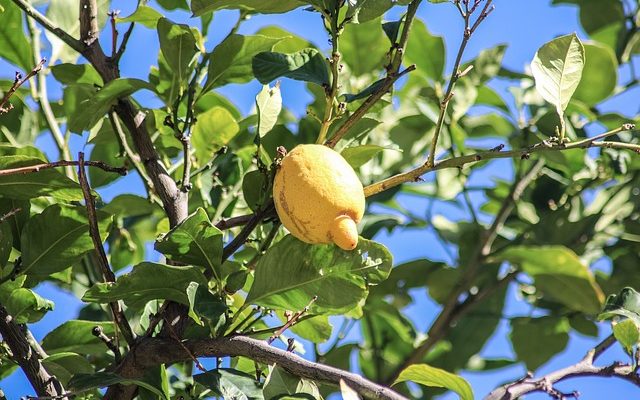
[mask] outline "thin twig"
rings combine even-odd
[[[266,218],[274,214],[275,210],[273,201],[269,201],[262,209],[253,214],[249,220],[246,223],[244,227],[232,241],[224,247],[222,257],[223,262],[226,260],[237,250],[244,244],[249,236],[258,225]]]
[[[326,146],[333,148],[366,113],[390,90],[395,82],[403,76],[416,69],[416,65],[409,65],[406,69],[399,73],[391,76],[387,76],[378,90],[375,92],[364,101],[357,110],[352,113],[336,130],[336,131],[325,143]]]
[[[7,220],[9,218],[15,215],[22,210],[20,207],[18,207],[11,210],[0,217],[0,224]]]
[[[98,221],[95,205],[95,201],[90,188],[86,175],[84,157],[84,153],[80,152],[78,155],[78,178],[83,194],[85,200],[89,225],[89,232],[98,256],[97,260],[105,282],[115,283],[116,279],[115,275],[111,269],[103,246],[98,225]],[[123,335],[128,344],[131,345],[135,342],[135,337],[120,305],[119,301],[109,303],[115,320]]]
[[[615,362],[607,366],[594,366],[595,360],[613,345],[616,341],[614,336],[610,335],[588,352],[581,361],[573,365],[550,373],[538,379],[528,376],[515,382],[504,385],[496,389],[484,398],[486,400],[513,400],[518,399],[527,394],[535,392],[545,392],[553,396],[562,398],[564,394],[557,390],[553,385],[569,378],[585,376],[616,377],[623,379],[639,387],[640,387],[640,378],[632,365]],[[570,395],[575,397],[575,393]]]
[[[270,345],[288,329],[292,326],[297,323],[302,316],[307,313],[312,304],[316,301],[318,297],[314,296],[311,300],[308,305],[301,310],[293,314],[280,329],[278,329],[267,341]]]
[[[514,182],[511,192],[503,202],[502,206],[491,225],[476,248],[467,265],[463,275],[451,292],[444,304],[443,308],[431,326],[425,339],[394,371],[389,378],[389,382],[394,381],[405,368],[422,360],[425,356],[446,334],[451,325],[460,319],[468,310],[473,303],[477,303],[484,298],[486,294],[481,297],[472,297],[467,302],[459,303],[460,296],[468,289],[475,279],[484,259],[489,253],[497,234],[502,227],[525,189],[537,176],[544,164],[540,159],[535,165],[531,167],[527,174],[518,181]],[[516,276],[509,273],[507,283]],[[497,285],[502,285],[505,281],[497,281]]]
[[[126,30],[119,48],[118,49],[116,53],[115,57],[112,57],[115,64],[118,65],[120,60],[126,49],[127,44],[135,26],[135,22],[131,22],[129,25],[128,29]]]
[[[115,59],[117,55],[117,46],[118,32],[116,22],[116,18],[119,14],[119,10],[112,10],[107,14],[110,18],[110,22],[112,38],[111,59]]]
[[[69,148],[51,107],[48,97],[46,70],[38,74],[37,85],[31,85],[35,90],[36,94],[35,98],[41,109],[50,132],[58,148],[60,154],[60,158],[65,159],[72,159]],[[35,63],[43,59],[41,52],[41,32],[33,19],[27,17],[27,24],[28,30],[32,39],[33,57]],[[65,168],[66,176],[72,179],[74,178],[74,169],[70,166]]]
[[[464,74],[459,70],[464,52],[469,41],[472,35],[482,21],[488,14],[492,0],[486,0],[485,6],[480,15],[471,27],[471,16],[480,2],[475,3],[472,9],[469,9],[469,2],[463,2],[466,8],[464,12],[460,7],[459,2],[456,2],[465,23],[462,40],[459,47],[453,69],[452,75],[450,79],[446,90],[440,102],[440,110],[433,137],[431,142],[430,151],[426,164],[428,166],[434,166],[435,160],[435,154],[440,133],[441,133],[449,104],[454,94],[453,91],[457,82]]]
[[[416,69],[415,65],[411,65],[401,72],[399,72],[405,52],[411,27],[419,6],[422,0],[413,0],[408,6],[403,29],[398,43],[394,43],[391,48],[392,58],[390,63],[387,67],[387,74],[380,87],[363,102],[357,110],[353,113],[339,126],[334,134],[324,143],[329,147],[333,148],[348,132],[386,93],[390,91],[396,81],[403,76]]]
[[[207,372],[206,368],[202,365],[195,355],[186,347],[182,341],[177,335],[173,328],[169,322],[165,320],[164,326],[168,329],[171,337],[189,354],[189,356],[194,363],[194,364],[201,372],[205,373]]]
[[[76,161],[61,160],[54,162],[38,164],[22,167],[0,170],[0,176],[6,176],[10,175],[34,173],[47,169],[70,166],[78,166],[80,162]],[[123,176],[127,174],[126,168],[120,167],[113,167],[101,161],[85,161],[83,165],[87,166],[99,168],[107,172],[117,173]]]
[[[49,31],[51,32],[72,48],[78,52],[82,52],[85,48],[81,41],[78,40],[73,37],[64,30],[55,25],[52,21],[42,14],[26,0],[11,0],[30,17],[37,21]]]
[[[120,363],[122,357],[117,341],[117,332],[115,337],[111,338],[105,334],[103,329],[99,324],[92,329],[92,334],[95,336],[105,344],[109,350],[113,352],[116,363]]]
[[[14,107],[10,102],[8,106],[5,106],[9,99],[17,90],[21,86],[32,77],[36,75],[42,68],[47,59],[43,58],[27,75],[23,77],[21,73],[16,72],[14,81],[10,89],[5,93],[3,97],[0,101],[0,115],[4,114],[10,111]]]
[[[322,144],[326,139],[327,133],[333,120],[333,114],[334,104],[339,88],[339,75],[341,68],[340,64],[341,56],[339,49],[339,39],[342,28],[338,23],[341,5],[339,1],[336,1],[334,9],[323,19],[329,19],[329,31],[331,38],[332,50],[331,57],[327,59],[331,71],[332,79],[330,86],[325,87],[325,99],[326,101],[324,117],[322,121],[321,128],[316,143]]]
[[[240,226],[246,225],[252,219],[254,214],[248,214],[224,219],[222,219],[213,225],[217,228],[221,230],[225,230]]]
[[[540,142],[532,146],[523,149],[502,151],[500,146],[486,151],[445,159],[440,161],[436,161],[434,165],[430,166],[425,163],[414,169],[382,180],[367,186],[364,189],[366,196],[370,196],[407,182],[414,182],[427,172],[449,168],[459,168],[467,164],[493,159],[506,158],[528,158],[530,154],[541,152],[554,151],[562,151],[581,148],[600,147],[631,150],[635,152],[640,152],[640,145],[627,143],[594,141],[590,139],[588,139],[577,142],[560,144],[546,141]],[[623,124],[623,130],[631,130],[636,128],[631,124]],[[618,128],[611,132],[619,133],[622,132]],[[610,131],[599,136],[605,135],[611,136]]]
[[[127,158],[132,164],[138,173],[144,183],[147,194],[150,200],[159,204],[163,204],[156,195],[153,182],[147,174],[142,164],[139,156],[132,150],[127,141],[127,139],[117,114],[113,110],[108,113],[109,121],[115,133],[122,151],[123,151]]]

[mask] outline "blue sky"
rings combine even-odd
[[[473,58],[480,50],[504,43],[509,45],[503,62],[507,68],[521,71],[529,63],[538,47],[558,35],[577,32],[582,39],[587,39],[579,26],[577,8],[565,5],[552,7],[549,0],[494,0],[496,9],[474,35],[465,54],[465,60]],[[317,15],[300,9],[285,15],[254,16],[241,27],[240,33],[252,33],[265,25],[277,25],[312,41],[322,48],[328,48],[326,35]],[[406,230],[392,235],[380,234],[376,239],[388,245],[398,263],[422,257],[438,260],[448,260],[448,256],[436,242],[431,232],[423,230]],[[447,49],[447,71],[451,71],[457,47],[461,38],[462,22],[455,8],[449,4],[434,5],[425,2],[418,14],[432,33],[444,36]],[[158,54],[156,32],[138,25],[123,59],[121,70],[123,76],[145,79]],[[629,384],[611,379],[577,378],[558,386],[567,391],[580,390],[582,400],[609,398],[615,393],[615,398],[632,398],[637,391]],[[36,338],[40,339],[54,327],[76,315],[79,305],[74,297],[55,289],[50,285],[42,285],[36,290],[42,295],[56,302],[56,309],[31,328]],[[526,371],[522,365],[488,373],[464,373],[463,376],[469,380],[477,397],[481,397],[500,384],[520,378]],[[597,341],[573,334],[567,348],[540,369],[538,373],[545,373],[577,362]],[[424,290],[413,292],[417,303],[407,310],[420,331],[425,331],[437,314],[438,308],[427,296]],[[234,102],[245,115],[251,111],[260,84],[255,81],[244,85],[229,85],[219,90]],[[301,83],[284,80],[282,84],[284,105],[299,115],[304,113],[309,96]],[[511,357],[513,353],[510,345],[505,338],[509,330],[509,322],[505,319],[481,354],[488,357]],[[215,15],[208,44],[209,50],[224,37],[236,19],[237,11],[223,11]],[[495,178],[510,178],[511,168],[507,160],[496,160],[472,176],[475,183],[489,183]],[[0,383],[9,400],[34,393],[21,372],[17,372]],[[139,179],[132,175],[101,191],[106,201],[119,193],[128,192],[143,193]],[[511,316],[528,314],[529,308],[518,300],[514,291],[510,289],[505,314]],[[433,214],[441,214],[452,220],[464,219],[469,217],[453,207],[437,204]],[[428,204],[426,200],[403,196],[400,201],[415,213],[422,213]],[[622,101],[614,100],[602,108],[632,115],[638,111]],[[136,2],[129,0],[113,0],[112,9],[121,9],[121,15],[126,16],[133,11]],[[43,138],[36,143],[54,158],[58,158],[49,138]],[[624,354],[617,347],[603,357],[602,362],[624,359]],[[160,105],[150,95],[142,93],[137,98],[143,105],[151,107]],[[0,62],[0,77],[12,77],[14,68]],[[175,13],[170,16],[177,21],[199,23],[189,19],[186,13]],[[74,148],[83,149],[86,138],[74,137]],[[491,84],[505,94],[507,82],[496,81]],[[608,335],[611,329],[605,324],[601,324],[601,337]],[[482,198],[476,195],[472,200],[476,205],[481,203]],[[109,43],[109,33],[103,33],[103,43]],[[544,399],[547,395],[533,395],[531,399]],[[54,85],[52,99],[60,93]],[[400,14],[398,8],[390,13],[390,17]],[[622,82],[627,74],[624,70],[620,72]],[[444,397],[454,399],[453,394]]]

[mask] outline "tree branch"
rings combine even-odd
[[[15,323],[4,306],[0,305],[0,333],[4,341],[8,344],[12,354],[12,359],[16,361],[39,396],[63,396],[59,399],[66,399],[64,389],[61,384],[55,376],[50,375],[41,363],[37,353],[29,344],[29,335],[24,332],[27,329]]]
[[[477,277],[477,273],[484,259],[489,253],[497,234],[502,227],[525,189],[537,176],[544,164],[541,159],[518,181],[514,182],[510,193],[504,201],[500,210],[488,230],[484,233],[483,238],[476,248],[465,270],[463,275],[449,295],[441,311],[427,333],[427,337],[404,362],[402,362],[390,376],[390,381],[395,380],[405,368],[412,364],[420,362],[428,353],[446,334],[450,327],[471,309],[477,303],[487,297],[490,293],[481,292],[474,296],[470,296],[466,301],[460,303],[460,297],[469,287]],[[497,287],[509,283],[517,274],[514,272],[509,274],[495,285],[489,286],[488,290],[496,290],[493,286]]]
[[[500,147],[485,151],[447,159],[441,161],[437,161],[432,165],[425,163],[414,169],[403,173],[398,174],[369,185],[364,188],[365,194],[368,197],[407,182],[417,182],[421,176],[428,172],[449,168],[459,168],[467,164],[493,159],[506,158],[528,158],[530,154],[551,151],[563,151],[580,148],[584,149],[592,147],[601,147],[631,150],[640,153],[640,145],[627,143],[615,142],[595,141],[600,137],[607,137],[625,131],[630,131],[635,129],[635,125],[631,124],[625,124],[620,127],[608,132],[599,135],[593,138],[589,138],[571,143],[560,144],[549,141],[544,141],[523,149],[502,151]]]
[[[513,400],[518,399],[529,393],[538,392],[546,392],[553,396],[561,397],[564,395],[552,386],[556,383],[573,377],[588,376],[615,377],[623,379],[639,387],[640,387],[640,378],[637,373],[634,366],[626,364],[614,363],[608,366],[595,366],[593,363],[599,356],[613,345],[616,341],[613,335],[610,335],[587,353],[581,361],[573,365],[550,373],[538,379],[535,379],[527,377],[516,382],[507,384],[496,389],[484,398],[486,400]]]
[[[76,51],[81,53],[85,48],[81,41],[77,40],[62,29],[58,27],[50,20],[42,14],[27,1],[29,0],[12,0],[14,4],[15,4],[24,11],[27,15],[35,20],[43,26],[47,30],[51,32]]]
[[[78,177],[82,190],[85,202],[89,224],[89,232],[98,256],[98,263],[102,273],[105,282],[115,283],[116,279],[115,275],[111,269],[104,249],[100,235],[97,219],[97,215],[95,207],[95,201],[90,188],[86,175],[84,157],[84,153],[80,152],[78,156]],[[109,303],[115,321],[129,345],[133,344],[135,340],[133,332],[125,316],[119,301]],[[116,333],[116,342],[118,337]]]
[[[0,170],[0,176],[4,176],[22,174],[35,173],[45,169],[58,168],[58,167],[75,166],[79,166],[79,161],[60,160],[55,162],[45,163],[22,167]],[[117,173],[123,176],[127,174],[127,168],[110,166],[102,161],[85,161],[83,165],[99,168],[107,172]]]
[[[392,45],[390,52],[393,55],[390,63],[387,67],[387,74],[380,87],[363,102],[358,109],[347,118],[343,124],[339,126],[334,134],[324,144],[332,149],[365,114],[392,88],[394,83],[400,78],[411,71],[415,70],[415,65],[411,65],[399,73],[408,40],[411,27],[419,6],[422,0],[413,0],[409,5],[406,13],[404,27],[399,42]]]
[[[130,147],[128,143],[120,121],[115,111],[109,111],[108,117],[117,139],[123,153],[132,164],[140,176],[145,186],[149,199],[162,205],[161,200],[156,196],[153,183],[145,171],[140,159]]]
[[[455,2],[465,22],[463,34],[463,38],[459,47],[454,65],[453,72],[443,97],[440,103],[440,110],[431,144],[430,151],[426,165],[433,166],[434,162],[438,139],[443,127],[449,103],[454,94],[453,90],[457,82],[468,70],[462,71],[459,70],[463,54],[472,35],[480,24],[486,17],[490,11],[492,0],[485,0],[486,2],[482,12],[473,25],[471,25],[471,16],[480,3],[478,0],[469,10],[469,1],[463,2],[465,6],[465,10],[463,11],[458,0]]]
[[[135,377],[144,369],[152,366],[168,363],[190,360],[192,355],[198,357],[212,357],[245,356],[262,363],[271,364],[276,364],[294,375],[320,382],[338,385],[341,378],[364,398],[376,399],[405,400],[407,399],[389,388],[374,383],[356,374],[306,360],[295,354],[272,347],[264,341],[241,336],[226,338],[194,340],[187,340],[183,342],[185,349],[181,346],[175,346],[175,341],[169,339],[149,338],[140,343],[133,351],[134,355],[127,358],[117,371],[123,377]]]
[[[5,93],[3,97],[0,101],[0,115],[4,114],[10,111],[13,107],[10,102],[8,106],[5,106],[9,99],[17,90],[21,86],[32,77],[39,73],[42,68],[46,60],[42,58],[37,65],[23,78],[22,73],[16,72],[14,82],[9,90]]]
[[[59,150],[60,158],[65,159],[71,159],[71,155],[63,134],[52,110],[48,97],[46,73],[43,71],[38,74],[37,85],[36,95],[36,99],[44,116],[50,132]],[[27,27],[32,39],[33,54],[34,62],[44,63],[44,59],[41,54],[41,32],[33,19],[27,17]],[[68,177],[73,179],[73,168],[67,167],[65,172]]]

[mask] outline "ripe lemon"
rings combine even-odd
[[[356,225],[362,218],[365,206],[365,198],[362,185],[353,169],[340,154],[325,146],[314,144],[304,144],[296,147],[283,158],[274,180],[273,197],[277,212],[281,221],[294,237],[311,244],[334,243],[344,250],[352,250],[357,246],[358,234]]]

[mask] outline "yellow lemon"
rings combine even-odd
[[[297,146],[283,158],[280,167],[275,176],[273,188],[273,198],[279,218],[292,235],[305,242],[313,244],[324,243],[334,243],[344,250],[352,250],[357,246],[358,236],[356,224],[362,219],[365,206],[365,198],[362,185],[353,169],[339,153],[323,145],[307,144]]]

